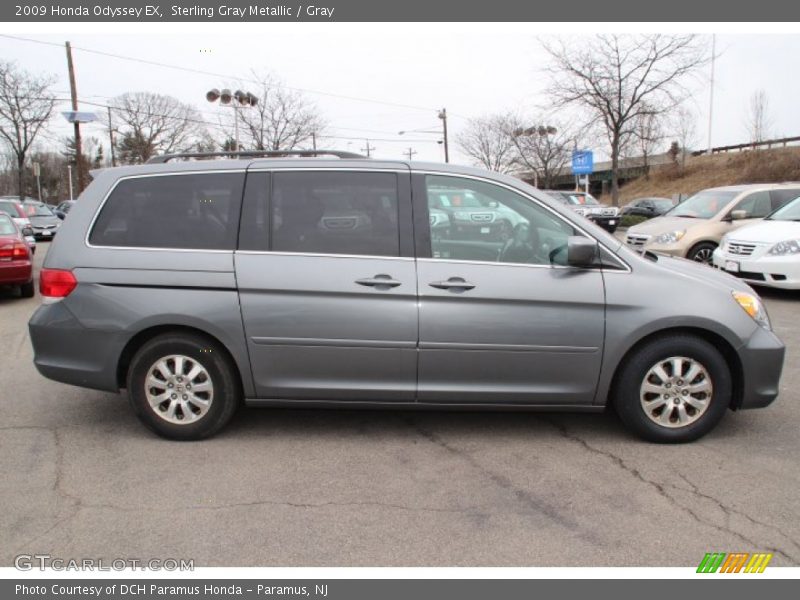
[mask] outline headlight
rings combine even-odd
[[[675,243],[681,239],[686,234],[685,230],[678,230],[662,234],[654,238],[653,243],[658,244],[670,244]]]
[[[800,253],[800,241],[796,240],[788,240],[776,244],[769,249],[768,253],[769,255],[780,256],[796,254]]]
[[[766,329],[771,331],[771,326],[767,312],[765,308],[758,297],[752,294],[734,291],[732,294],[737,303],[745,310],[749,316],[755,320],[757,324]]]

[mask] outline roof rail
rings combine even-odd
[[[151,158],[146,163],[151,164],[165,163],[175,159],[185,159],[189,158],[200,159],[205,159],[217,157],[246,158],[299,156],[304,157],[331,156],[337,157],[343,159],[365,159],[365,156],[355,153],[343,151],[329,150],[286,150],[272,151],[249,150],[245,151],[192,152],[159,155]]]

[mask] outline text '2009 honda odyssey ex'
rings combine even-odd
[[[690,442],[712,429],[728,409],[764,407],[776,397],[784,352],[759,298],[746,284],[726,274],[680,259],[634,253],[613,237],[520,180],[484,171],[448,165],[363,159],[345,152],[316,152],[328,157],[240,155],[228,160],[185,160],[161,156],[150,164],[103,170],[83,193],[47,254],[40,282],[43,303],[29,323],[38,371],[56,381],[109,391],[126,388],[134,411],[149,428],[171,439],[199,439],[219,431],[243,401],[249,405],[602,410],[610,402],[627,426],[643,438],[659,442]],[[496,212],[512,216],[513,232],[500,237],[489,227],[432,237],[432,207],[446,190],[488,199]]]

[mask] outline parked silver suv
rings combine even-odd
[[[187,161],[163,156],[147,165],[103,170],[77,202],[50,248],[40,278],[43,303],[29,323],[38,371],[56,381],[113,392],[126,387],[132,408],[149,428],[172,439],[200,439],[221,430],[241,403],[266,406],[551,409],[601,411],[610,402],[634,433],[655,442],[686,442],[702,436],[717,424],[727,409],[765,407],[777,396],[784,351],[755,292],[738,279],[690,262],[662,256],[639,256],[612,236],[520,180],[480,170],[448,165],[363,159],[347,153],[319,153],[333,157],[237,155],[233,159]],[[506,237],[488,227],[432,236],[431,204],[448,191],[483,198],[514,225]]]

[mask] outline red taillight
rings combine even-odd
[[[19,242],[15,242],[17,243],[0,246],[0,260],[25,260],[30,259],[29,250],[26,244]]]
[[[74,289],[77,285],[77,280],[71,271],[43,268],[40,273],[40,292],[42,296],[53,298],[62,298],[68,296]]]

